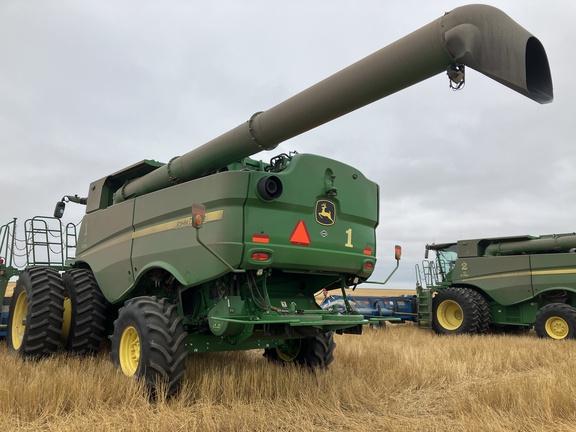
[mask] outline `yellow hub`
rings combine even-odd
[[[12,338],[12,345],[15,350],[19,350],[23,342],[24,335],[26,328],[26,324],[28,309],[28,301],[27,296],[25,292],[21,292],[17,298],[13,313],[11,334]]]
[[[291,362],[295,360],[300,352],[301,345],[300,344],[300,340],[295,340],[293,341],[287,341],[287,345],[280,347],[276,348],[277,353],[279,358],[280,359],[285,362]]]
[[[450,300],[444,300],[439,306],[437,310],[437,318],[438,322],[444,329],[452,331],[458,329],[462,325],[463,321],[463,311],[460,305],[456,301]]]
[[[140,362],[140,339],[137,330],[132,326],[128,326],[122,334],[119,345],[119,357],[121,369],[126,376],[133,376],[136,372]]]
[[[559,316],[554,316],[547,319],[545,323],[545,328],[546,332],[551,338],[561,340],[559,339],[564,339],[568,336],[569,330],[569,326],[567,322]]]

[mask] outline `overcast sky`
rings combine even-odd
[[[254,112],[268,109],[313,84],[466,3],[459,1],[310,1],[188,1],[0,0],[0,57],[1,225],[17,216],[20,227],[25,219],[37,214],[51,215],[56,201],[66,194],[86,195],[89,183],[143,159],[153,159],[165,162],[196,147],[247,120]],[[279,145],[278,149],[256,156],[264,160],[282,152],[316,153],[348,162],[381,186],[377,279],[382,281],[393,266],[393,244],[402,244],[404,251],[401,268],[388,287],[413,288],[415,264],[423,259],[424,244],[468,238],[572,232],[576,229],[576,152],[574,148],[576,128],[576,2],[569,0],[542,1],[495,0],[487,3],[500,8],[538,38],[545,47],[551,68],[556,100],[548,105],[538,104],[469,69],[464,91],[451,91],[444,73]],[[83,207],[68,204],[66,221],[79,222]]]

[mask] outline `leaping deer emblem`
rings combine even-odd
[[[317,214],[316,218],[317,222],[323,225],[333,225],[335,221],[334,213],[333,215],[334,209],[334,205],[331,203],[325,201],[323,202],[321,201],[317,203]]]

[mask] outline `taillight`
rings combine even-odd
[[[270,242],[269,235],[267,234],[254,234],[252,238],[252,242],[259,243],[268,243]]]
[[[253,252],[251,256],[253,260],[258,261],[268,261],[270,258],[270,254],[269,254],[265,252]]]
[[[363,271],[366,272],[372,272],[374,269],[374,262],[372,261],[365,261],[363,267]]]
[[[401,259],[401,257],[402,249],[400,245],[395,245],[395,258],[397,261]]]

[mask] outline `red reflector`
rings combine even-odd
[[[300,220],[297,224],[295,228],[290,237],[290,242],[293,244],[307,246],[310,244],[310,238],[304,221]]]
[[[4,263],[4,259],[2,258],[0,258],[0,265],[1,267]]]
[[[364,265],[364,271],[372,271],[374,268],[374,263],[370,262],[366,262]]]
[[[372,255],[372,249],[368,247],[365,247],[364,250],[364,254],[368,255]]]
[[[256,261],[265,261],[269,260],[270,256],[268,253],[262,252],[256,252],[252,254],[252,259]]]
[[[269,235],[265,234],[254,234],[252,238],[252,241],[258,243],[269,243]]]

